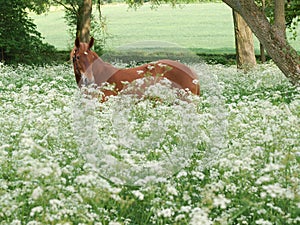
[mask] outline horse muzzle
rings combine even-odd
[[[85,74],[81,75],[81,77],[83,85],[87,86],[91,85],[95,83],[94,77],[92,75],[92,79],[90,79],[86,76],[84,75]]]

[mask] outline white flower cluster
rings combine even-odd
[[[66,65],[34,67],[20,65],[14,68],[0,63],[0,224],[138,224],[299,224],[300,194],[300,89],[291,85],[273,64],[264,65],[246,74],[239,72],[233,67],[195,65],[202,93],[201,97],[189,97],[187,101],[177,98],[173,90],[168,88],[169,82],[163,82],[150,88],[148,94],[159,98],[133,98],[132,94],[112,97],[103,104],[96,98],[92,99],[82,95],[76,85],[71,67]],[[145,85],[144,81],[138,81],[138,85]]]

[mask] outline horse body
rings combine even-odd
[[[89,43],[80,43],[78,37],[75,42],[75,46],[71,53],[71,57],[73,60],[74,71],[77,83],[80,88],[83,85],[96,84],[99,88],[105,83],[114,85],[114,90],[102,90],[105,96],[113,95],[117,94],[126,87],[126,83],[130,83],[136,80],[149,76],[155,77],[154,81],[158,82],[164,78],[166,78],[171,82],[173,87],[183,89],[187,89],[198,96],[200,93],[200,87],[198,83],[198,79],[197,74],[188,67],[178,62],[170,60],[159,60],[159,61],[132,68],[124,69],[119,69],[105,62],[94,52],[89,49],[93,46],[94,39],[92,38]]]

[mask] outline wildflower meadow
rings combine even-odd
[[[234,67],[200,64],[190,65],[198,73],[201,89],[201,96],[189,96],[187,101],[176,98],[176,93],[166,85],[156,84],[147,90],[149,96],[159,96],[159,102],[153,98],[137,99],[127,94],[111,97],[103,103],[80,92],[77,87],[71,65],[41,66],[9,66],[0,63],[0,224],[27,225],[48,224],[101,224],[105,225],[184,224],[196,225],[225,224],[256,224],[260,225],[283,224],[300,224],[300,89],[291,85],[273,63],[258,66],[253,71],[246,73],[239,71]]]

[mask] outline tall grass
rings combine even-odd
[[[199,65],[193,65],[199,75],[202,97],[192,97],[189,102],[174,99],[173,91],[163,87],[153,87],[152,94],[163,94],[163,99],[158,102],[149,98],[142,101],[125,95],[110,98],[105,104],[83,96],[77,89],[71,67],[64,65],[40,67],[19,66],[15,68],[1,64],[0,69],[0,220],[0,224],[194,224],[298,224],[300,220],[300,98],[299,89],[290,85],[276,67],[272,64],[261,66],[246,75],[232,67]]]

